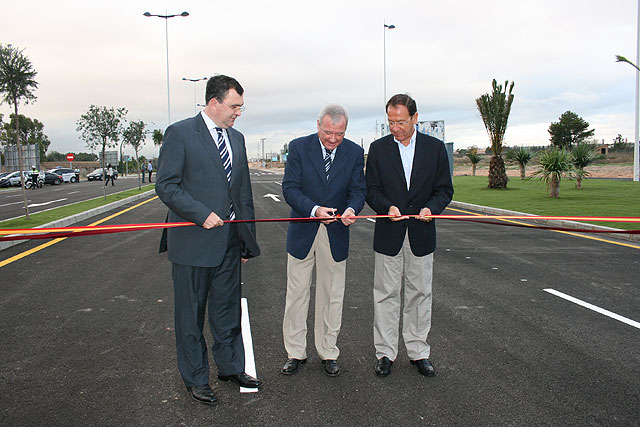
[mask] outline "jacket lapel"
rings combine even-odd
[[[427,153],[427,145],[422,138],[419,132],[416,136],[414,156],[412,166],[412,172],[411,174],[409,191],[413,190],[416,185],[418,184],[417,181],[421,175],[426,172],[419,170],[419,165],[423,165],[427,162],[423,160]]]
[[[215,168],[226,181],[226,173],[224,169],[216,143],[213,139],[202,117],[198,114],[196,117],[196,133],[198,136],[198,141],[203,147],[211,159]]]
[[[394,171],[398,176],[401,181],[404,185],[403,187],[406,191],[407,185],[399,149],[392,135],[389,135],[386,143],[389,162],[392,166]]]
[[[320,141],[316,133],[311,139],[310,143],[308,147],[309,152],[309,156],[311,160],[311,163],[320,177],[322,178],[322,181],[326,181],[326,173],[324,165],[324,159],[322,150],[320,146]]]

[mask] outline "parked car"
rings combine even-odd
[[[105,173],[104,173],[102,168],[100,168],[96,169],[87,175],[87,179],[91,181],[92,180],[103,180],[104,178]],[[114,179],[117,179],[118,175],[118,171],[115,169],[113,169],[113,175]]]
[[[12,179],[13,178],[18,181],[18,186],[19,184],[19,173],[20,172],[16,171],[7,174],[1,178],[0,179],[0,188],[4,188],[8,187],[13,186]]]
[[[55,168],[57,169],[52,169],[48,171],[48,172],[57,174],[62,176],[65,183],[66,182],[70,182],[72,183],[79,182],[79,172],[69,168]]]
[[[49,172],[45,172],[44,184],[58,185],[62,183],[64,180],[63,176],[61,175]]]

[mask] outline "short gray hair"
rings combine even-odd
[[[334,124],[341,120],[342,117],[344,117],[346,122],[345,124],[348,124],[348,116],[347,112],[345,108],[339,105],[335,104],[330,104],[323,108],[318,116],[318,120],[320,123],[325,116],[329,116]]]

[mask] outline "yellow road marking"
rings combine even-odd
[[[640,249],[640,246],[638,245],[629,244],[596,237],[588,236],[571,232],[556,230],[549,230],[557,233],[561,233],[577,237],[608,243],[620,246],[632,248],[636,249]],[[479,214],[455,208],[447,207],[446,209],[458,212],[473,215],[481,216],[484,214]],[[514,223],[536,228],[536,225],[502,219],[501,221]]]
[[[62,238],[58,238],[23,252],[16,255],[0,262],[0,268],[34,253],[67,239],[67,237]],[[155,196],[149,199],[130,207],[116,213],[90,224],[90,226],[98,225],[118,216],[129,211],[141,206],[151,201],[155,200],[159,196]]]

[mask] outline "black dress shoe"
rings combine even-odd
[[[394,363],[387,357],[385,356],[380,359],[377,362],[375,368],[375,374],[381,377],[385,377],[389,375],[390,374],[391,366]]]
[[[325,373],[329,376],[338,376],[340,373],[340,367],[337,361],[338,360],[322,360],[322,362],[324,366]]]
[[[224,376],[218,375],[218,379],[222,381],[230,381],[234,382],[242,387],[249,388],[258,388],[262,385],[262,381],[259,380],[243,372],[241,373]]]
[[[187,387],[187,390],[190,392],[192,399],[201,403],[209,405],[214,405],[217,403],[217,399],[213,391],[208,384],[197,386],[191,387]]]
[[[295,373],[296,373],[300,366],[300,365],[304,364],[307,360],[305,357],[305,359],[301,359],[289,358],[286,362],[281,370],[281,373],[285,375],[291,375]]]
[[[419,373],[425,376],[426,376],[430,377],[435,376],[435,369],[431,362],[427,359],[421,359],[419,360],[412,360],[409,362],[413,365],[417,366]]]

